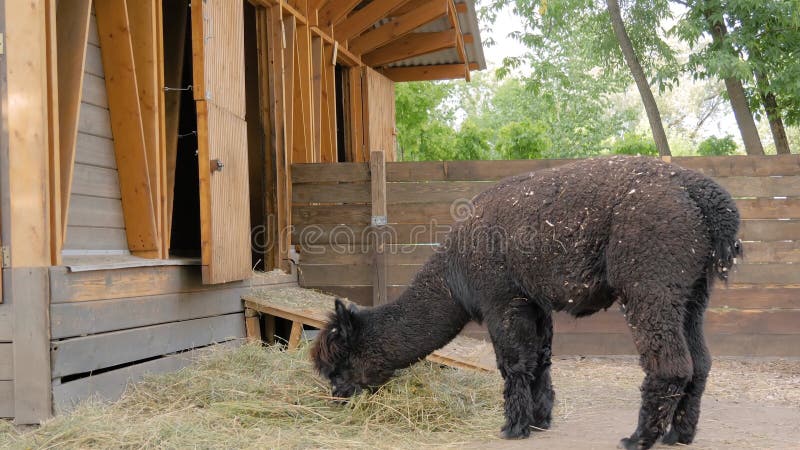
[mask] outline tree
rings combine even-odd
[[[723,138],[718,138],[715,136],[711,136],[700,143],[697,150],[697,153],[702,156],[726,156],[735,154],[737,150],[737,145],[731,136],[727,136]]]
[[[396,83],[395,88],[396,95],[395,99],[396,123],[398,131],[398,153],[401,160],[424,160],[447,159],[453,148],[454,131],[448,122],[452,119],[452,112],[444,108],[444,102],[452,92],[453,88],[451,83],[428,82],[412,82],[408,83]]]
[[[631,73],[641,97],[648,119],[656,146],[660,155],[665,156],[671,155],[658,107],[643,69],[636,54],[623,22],[618,1],[614,0],[607,0],[607,6],[612,26],[625,60],[630,69]]]
[[[523,120],[521,121],[508,123],[499,130],[497,142],[497,150],[504,159],[534,159],[539,158],[550,148],[551,143],[546,134],[546,126],[540,122],[535,123],[529,120]]]

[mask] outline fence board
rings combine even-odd
[[[795,240],[800,238],[800,220],[743,220],[740,225],[739,235],[742,240],[749,241],[774,241]]]
[[[298,227],[312,226],[318,224],[337,224],[342,223],[351,224],[366,225],[370,223],[371,217],[371,205],[299,205],[292,208],[292,224]]]
[[[53,304],[51,308],[51,333],[53,339],[60,339],[178,321],[223,315],[242,311],[241,295],[249,291],[250,287],[189,293],[181,293],[88,302],[80,302]]]
[[[800,218],[800,198],[775,199],[771,198],[760,198],[756,199],[740,199],[736,201],[739,211],[741,219],[775,219]]]
[[[744,244],[744,257],[741,262],[746,264],[759,263],[800,263],[800,240],[788,242],[787,241],[769,242],[748,242]]]
[[[358,244],[374,242],[374,231],[365,226],[345,224],[321,224],[317,226],[311,226],[300,229],[294,229],[292,233],[292,242],[306,248],[306,251],[312,251],[317,246],[331,244]],[[395,224],[387,227],[391,237],[386,241],[392,244],[421,244],[440,243],[451,229],[449,224],[435,222],[430,224]]]
[[[365,183],[349,183],[345,184],[323,184],[319,185],[309,184],[302,184],[294,185],[292,191],[292,199],[294,203],[370,203],[371,199],[370,190],[370,185]]]
[[[313,252],[303,252],[300,261],[301,265],[340,264],[356,265],[370,263],[371,248],[367,245],[334,245],[332,246],[321,246]],[[386,253],[389,265],[422,264],[434,253],[436,246],[428,244],[420,245],[411,245],[402,244],[398,245],[387,245]]]
[[[6,299],[6,303],[0,304],[0,342],[8,342],[13,340],[13,311],[10,305]],[[5,278],[7,284],[10,275],[4,274],[2,278]],[[9,284],[5,285],[9,287]],[[5,292],[10,292],[6,290]]]
[[[450,182],[408,183],[389,183],[387,187],[387,195],[389,204],[410,203],[451,202],[458,199],[470,199],[477,194],[493,186],[494,182],[480,181],[454,181]]]
[[[741,284],[790,284],[788,285],[800,284],[800,265],[788,264],[743,264],[737,266],[731,277],[731,282]]]
[[[678,157],[672,158],[672,162],[682,167],[698,171],[712,177],[747,176],[757,177],[766,176],[783,176],[800,175],[800,157],[796,155],[785,155],[751,156],[742,156],[704,157]]]
[[[51,352],[53,364],[52,377],[57,378],[73,374],[87,372],[183,350],[244,337],[244,323],[243,314],[238,313],[221,316],[170,323],[70,339],[53,343]]]
[[[292,164],[292,180],[293,184],[306,183],[359,182],[370,182],[369,168],[367,163],[349,163],[348,162],[335,164]]]
[[[780,177],[747,177],[734,176],[730,177],[718,177],[713,179],[722,186],[734,197],[783,197],[800,196],[800,176]]]
[[[372,285],[374,272],[371,265],[300,265],[299,270],[300,285],[305,286],[325,286],[348,285]],[[408,283],[420,268],[420,265],[394,265],[387,268],[387,283],[391,285]]]

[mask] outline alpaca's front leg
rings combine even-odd
[[[538,352],[538,363],[531,389],[534,404],[534,408],[532,425],[534,430],[540,431],[549,429],[551,425],[553,404],[555,399],[555,394],[552,385],[550,373],[552,346],[552,315],[543,315],[537,328],[540,332],[541,346]]]
[[[544,426],[544,419],[549,419],[550,409],[546,404],[538,405],[536,400],[548,397],[547,393],[550,388],[549,378],[545,378],[546,371],[539,371],[540,350],[542,346],[542,334],[541,326],[537,326],[538,309],[529,304],[527,300],[520,299],[509,302],[504,310],[485,315],[494,347],[498,367],[505,381],[504,396],[506,422],[501,431],[501,437],[508,439],[528,438],[532,426]],[[537,384],[537,371],[543,377]]]

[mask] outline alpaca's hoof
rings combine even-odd
[[[652,445],[646,445],[637,439],[632,437],[630,438],[622,438],[617,447],[617,448],[627,450],[644,450],[649,449]]]
[[[502,439],[511,440],[527,439],[530,435],[530,428],[528,427],[510,426],[512,427],[504,427],[501,431],[499,435]]]
[[[662,438],[662,442],[667,445],[672,445],[679,444],[688,445],[692,443],[694,437],[681,434],[672,427]]]

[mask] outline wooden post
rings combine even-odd
[[[371,213],[371,224],[375,240],[373,244],[373,306],[377,306],[387,302],[387,275],[385,247],[386,243],[387,208],[386,191],[386,178],[385,155],[383,151],[371,151],[370,159],[371,191],[372,208]]]
[[[256,311],[247,307],[244,312],[245,318],[246,332],[247,342],[261,342],[262,338],[261,337],[260,314]]]

